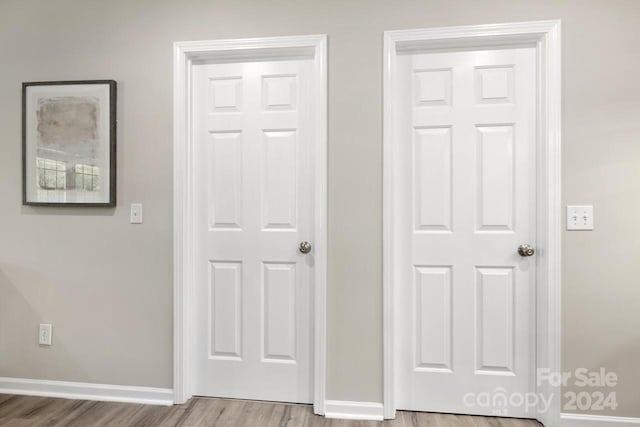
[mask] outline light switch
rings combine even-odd
[[[143,205],[140,203],[133,203],[132,205],[131,203],[130,218],[130,223],[133,224],[142,224],[143,220]]]
[[[585,205],[581,206],[567,206],[567,230],[593,230],[593,226],[594,222],[593,217],[593,206]]]

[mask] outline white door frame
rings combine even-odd
[[[396,157],[395,122],[395,95],[393,85],[396,73],[396,62],[398,53],[440,51],[460,49],[497,48],[536,46],[538,62],[537,153],[537,260],[536,322],[537,334],[535,359],[538,368],[548,368],[552,372],[561,372],[561,305],[561,243],[561,58],[560,21],[532,22],[466,26],[411,30],[387,31],[384,35],[384,94],[383,189],[383,272],[384,396],[384,418],[394,418],[396,409],[395,397],[394,332],[394,267],[392,263],[393,223],[398,207],[395,202],[394,183],[402,169],[393,167]],[[549,412],[537,415],[546,427],[560,427],[560,388],[546,383],[537,385],[537,392],[553,398]]]
[[[317,130],[313,147],[313,156],[316,166],[313,172],[315,197],[314,204],[316,219],[314,226],[314,284],[313,342],[314,368],[313,377],[314,413],[324,414],[325,386],[326,323],[327,197],[327,37],[322,35],[261,38],[180,42],[174,43],[174,133],[173,137],[174,155],[174,235],[174,403],[182,404],[192,397],[193,368],[190,362],[193,338],[192,297],[194,293],[194,248],[193,219],[194,215],[192,150],[193,140],[191,129],[191,96],[193,63],[200,61],[214,61],[219,62],[284,59],[314,58],[314,87],[313,98],[317,103],[315,122]]]

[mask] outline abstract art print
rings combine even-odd
[[[116,82],[111,80],[23,83],[23,205],[76,206],[115,206],[116,200]]]

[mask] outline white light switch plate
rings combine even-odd
[[[567,206],[567,230],[593,230],[594,226],[593,211],[593,206],[585,205],[579,206]]]
[[[140,203],[133,203],[132,205],[131,203],[130,218],[130,223],[133,224],[142,224],[143,220],[143,205]]]

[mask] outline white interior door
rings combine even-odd
[[[207,64],[194,65],[193,103],[195,216],[194,220],[196,272],[193,357],[195,369],[194,394],[198,395],[307,403],[312,402],[312,334],[313,296],[311,287],[312,255],[299,252],[300,241],[312,241],[313,223],[313,177],[312,152],[314,106],[311,97],[312,60],[293,60]]]
[[[399,215],[394,226],[395,303],[396,392],[398,409],[535,418],[524,406],[500,400],[484,405],[481,393],[510,395],[535,391],[535,286],[536,256],[520,256],[517,247],[526,243],[535,247],[536,177],[536,60],[534,47],[489,51],[463,51],[399,55],[395,89],[398,95],[397,118],[397,181],[395,191]]]

